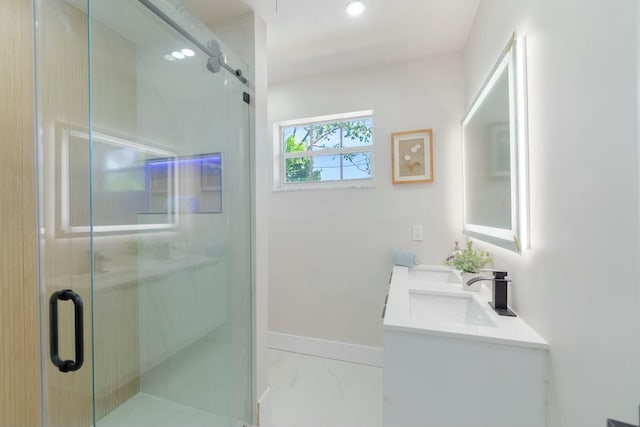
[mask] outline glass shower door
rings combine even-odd
[[[71,143],[70,131],[81,130],[86,135],[89,129],[89,95],[87,15],[83,9],[65,0],[36,0],[35,5],[36,71],[37,157],[40,307],[41,331],[42,417],[44,425],[56,427],[87,427],[93,424],[93,380],[91,319],[92,299],[91,236],[89,232],[70,231],[69,224],[88,227],[91,219],[90,190],[89,186],[90,168],[87,138],[79,147],[86,155],[80,159],[76,144]],[[70,180],[71,176],[81,176],[80,180]],[[82,307],[77,303],[83,301]]]
[[[62,360],[73,360],[76,348],[84,347],[85,364],[78,371],[64,372],[50,362],[45,365],[45,424],[65,426],[243,426],[252,420],[251,290],[249,109],[242,93],[248,89],[234,75],[210,66],[209,57],[140,2],[129,0],[93,0],[79,4],[70,0],[39,0],[38,33],[40,137],[41,285],[44,300],[57,291],[70,289],[84,301],[84,343],[78,343],[77,308],[66,299],[56,299],[58,339]],[[206,47],[216,38],[173,0],[157,0],[152,5],[194,35]],[[247,73],[246,65],[226,51],[227,60]],[[43,330],[50,327],[49,311],[44,312]],[[52,340],[45,337],[43,344],[48,348]],[[52,36],[58,43],[51,52]]]

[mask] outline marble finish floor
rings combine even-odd
[[[268,384],[271,390],[271,420],[274,427],[382,427],[382,368],[270,349],[269,354]],[[121,427],[125,426],[148,427],[238,427],[227,418],[145,393],[140,393],[97,422],[96,427]]]
[[[96,423],[96,427],[123,427],[127,426],[144,427],[230,427],[234,425],[226,418],[200,410],[182,405],[144,393],[139,393]]]
[[[173,355],[166,357],[166,360],[151,369],[145,369],[140,380],[141,391],[103,418],[98,420],[95,427],[243,427],[243,423],[229,417],[230,412],[242,414],[251,411],[251,404],[242,399],[250,392],[251,372],[246,368],[251,365],[247,358],[251,356],[241,344],[232,343],[227,331],[223,330],[219,334],[211,333]]]
[[[268,383],[271,390],[271,418],[274,427],[381,427],[383,398],[382,381],[382,368],[269,349]]]

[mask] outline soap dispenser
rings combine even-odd
[[[462,252],[462,251],[459,245],[459,241],[455,241],[454,248],[452,252],[446,259],[447,262],[451,261],[455,256],[457,254]]]

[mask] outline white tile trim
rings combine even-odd
[[[267,388],[261,397],[258,399],[257,406],[258,419],[255,427],[275,427],[272,422],[271,417],[271,390],[269,386]]]
[[[366,346],[306,337],[273,332],[269,332],[269,348],[273,349],[298,353],[348,362],[378,367],[382,367],[383,355],[382,348]]]

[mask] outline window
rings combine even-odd
[[[280,175],[276,176],[277,188],[288,189],[331,186],[348,185],[370,182],[373,178],[373,124],[372,111],[319,117],[278,123],[276,127],[278,145],[279,161],[276,169]]]

